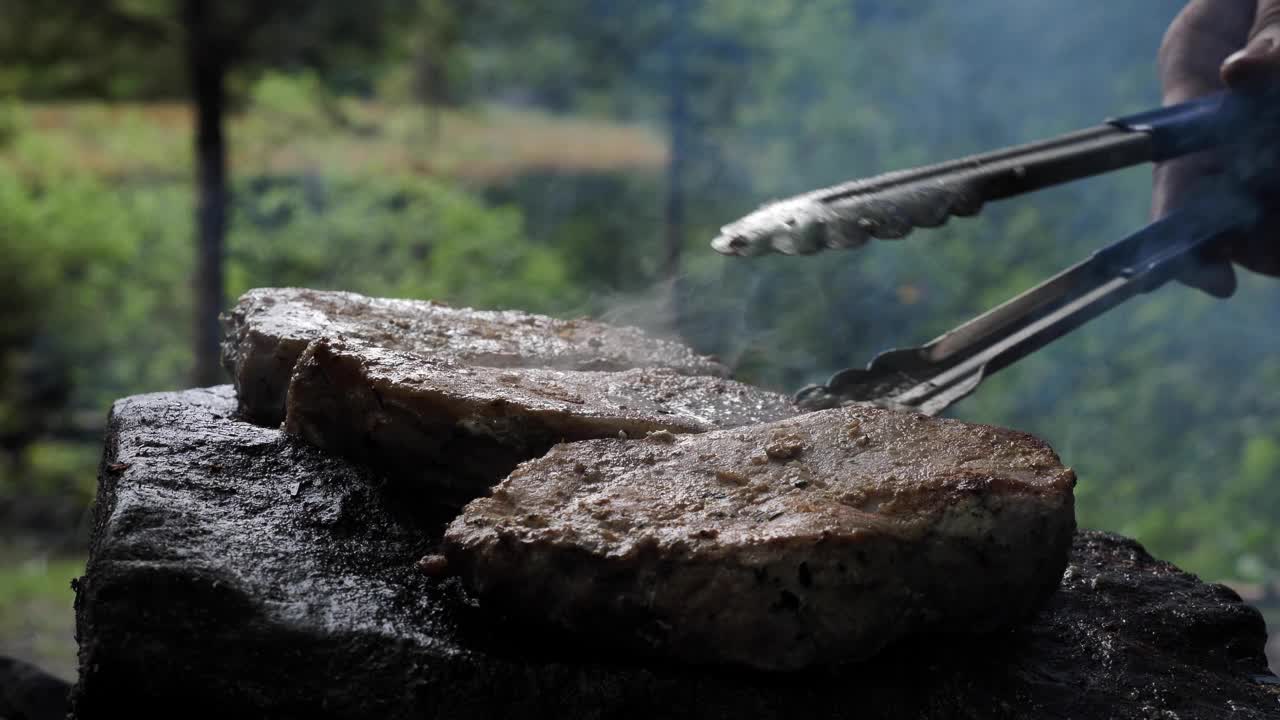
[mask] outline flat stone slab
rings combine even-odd
[[[417,560],[436,550],[448,513],[367,471],[273,430],[237,420],[231,387],[125,398],[113,407],[98,494],[90,559],[76,594],[81,673],[74,700],[78,718],[107,718],[165,711],[178,718],[190,715],[419,718],[578,718],[663,717],[752,718],[1275,718],[1280,716],[1280,684],[1265,670],[1263,618],[1224,586],[1210,585],[1151,557],[1134,541],[1103,533],[1078,533],[1061,588],[1029,624],[980,639],[921,637],[857,665],[788,674],[644,662],[600,643],[580,647],[483,612],[453,579],[437,579],[417,568]]]

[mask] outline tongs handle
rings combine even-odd
[[[1225,185],[1205,192],[1186,207],[1095,253],[1085,260],[921,347],[889,351],[878,356],[866,369],[849,369],[834,374],[825,386],[812,386],[797,393],[797,403],[813,408],[829,406],[844,400],[866,401],[936,414],[971,393],[984,378],[1042,347],[1128,299],[1157,288],[1183,273],[1206,249],[1254,226],[1262,212],[1250,193],[1235,185]]]
[[[1006,328],[991,328],[995,335],[985,342],[977,342],[967,348],[951,348],[953,358],[981,356],[987,347],[994,351],[983,364],[987,375],[1016,361],[1131,297],[1156,290],[1197,264],[1208,249],[1252,228],[1260,214],[1257,203],[1245,193],[1223,188],[1220,192],[1209,192],[1174,213],[1101,250],[1019,298],[1030,298],[1040,308],[1010,319]],[[944,345],[947,334],[930,344]],[[1036,294],[1042,294],[1041,302],[1035,302]],[[996,315],[1000,307],[987,314]]]
[[[1150,139],[1150,161],[1158,163],[1217,146],[1249,141],[1256,138],[1260,130],[1274,130],[1280,110],[1276,105],[1274,93],[1261,94],[1236,91],[1223,91],[1182,103],[1108,120],[1108,124],[1124,130],[1143,133]]]

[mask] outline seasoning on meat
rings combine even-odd
[[[852,406],[801,415],[769,424],[674,437],[671,443],[600,440],[558,445],[542,458],[523,463],[487,497],[472,501],[446,531],[445,550],[451,568],[487,608],[682,661],[730,663],[777,671],[867,658],[898,638],[920,632],[980,632],[1011,624],[1030,614],[1060,582],[1075,525],[1073,506],[1074,475],[1046,444],[1028,434],[866,406]]]
[[[680,343],[651,337],[637,329],[611,326],[587,320],[563,320],[516,311],[497,311],[454,308],[437,302],[364,297],[358,294],[289,288],[262,288],[249,291],[221,319],[223,326],[222,361],[236,385],[242,415],[255,423],[276,425],[284,418],[286,389],[295,363],[309,342],[319,337],[359,339],[387,349],[412,352],[426,358],[495,367],[538,367],[581,370],[623,370],[638,367],[666,367],[685,374],[724,376],[724,367]]]
[[[720,377],[683,375],[669,368],[647,368],[616,372],[474,367],[427,359],[413,353],[393,351],[358,340],[313,340],[297,362],[288,393],[286,430],[317,446],[373,463],[400,476],[409,475],[420,482],[474,493],[483,492],[507,475],[518,463],[544,453],[558,442],[602,438],[630,438],[651,448],[674,441],[674,433],[692,433],[772,421],[799,413],[788,397]]]

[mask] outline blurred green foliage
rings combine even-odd
[[[448,302],[486,306],[526,307],[543,311],[563,310],[576,303],[577,292],[568,279],[563,256],[553,247],[531,245],[524,240],[521,211],[512,206],[485,207],[465,191],[433,179],[408,177],[337,181],[309,178],[276,182],[260,178],[239,194],[229,252],[229,281],[233,295],[263,285],[304,285],[402,297],[433,298]]]
[[[84,561],[82,557],[51,559],[41,554],[32,555],[28,547],[0,544],[0,637],[4,654],[39,660],[41,668],[67,680],[75,679],[76,653],[72,608],[74,596],[70,581],[83,573]]]

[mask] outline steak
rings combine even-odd
[[[787,396],[717,377],[683,375],[670,368],[644,368],[617,372],[475,367],[392,350],[356,340],[314,340],[299,358],[289,387],[285,430],[319,447],[377,465],[397,476],[410,476],[418,482],[461,491],[473,498],[506,476],[519,462],[541,455],[558,442],[614,437],[643,437],[651,433],[698,433],[723,428],[767,422],[795,415],[798,411]]]
[[[416,353],[424,357],[493,367],[538,367],[581,370],[623,370],[636,367],[663,367],[687,374],[723,376],[726,368],[680,343],[653,338],[634,328],[616,327],[585,320],[564,320],[516,311],[492,311],[450,307],[439,302],[374,298],[351,293],[288,288],[262,288],[246,292],[232,309],[221,317],[223,328],[222,361],[236,386],[241,414],[254,423],[276,425],[284,418],[287,384],[296,361],[309,342],[319,337],[350,337],[390,349]]]
[[[771,671],[865,659],[899,638],[920,632],[986,632],[1025,618],[1059,585],[1074,532],[1073,474],[1047,445],[1029,434],[865,406],[854,406],[806,414],[769,424],[690,435],[655,435],[643,440],[603,440],[557,445],[548,455],[522,464],[487,497],[472,501],[447,529],[444,548],[451,568],[484,606],[501,614],[687,662],[738,664]]]

